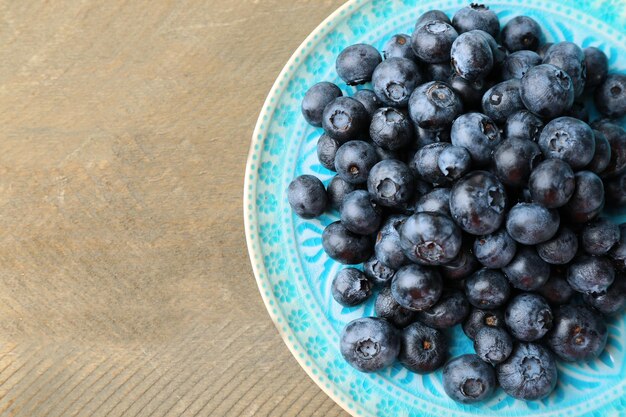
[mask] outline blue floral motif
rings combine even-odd
[[[279,155],[284,149],[284,140],[283,136],[273,132],[274,133],[269,133],[265,139],[264,144],[264,151],[269,153],[271,155]]]
[[[275,196],[267,191],[265,191],[257,196],[257,202],[258,210],[263,213],[267,214],[276,211],[277,207],[277,200]]]
[[[343,50],[347,46],[347,42],[344,34],[340,32],[335,31],[330,33],[326,36],[325,47],[327,51],[333,54],[336,54]]]
[[[277,182],[280,176],[280,171],[279,167],[275,165],[271,162],[267,161],[262,163],[259,169],[259,178],[268,185]]]
[[[300,101],[304,96],[308,88],[306,80],[300,77],[296,77],[291,80],[288,85],[287,91],[293,99]]]
[[[285,280],[281,280],[276,284],[274,286],[274,294],[276,298],[282,302],[288,303],[292,301],[296,296],[296,290],[295,286],[291,283]]]
[[[367,33],[367,32],[371,26],[369,18],[360,11],[354,13],[348,21],[348,25],[351,29],[353,34],[356,36],[362,35]]]
[[[278,274],[282,272],[285,268],[286,261],[284,257],[278,252],[272,252],[264,257],[264,262],[269,273],[272,274]]]
[[[298,309],[291,312],[288,317],[289,326],[295,331],[298,332],[305,331],[310,325],[310,316],[306,311],[302,309]]]
[[[298,114],[294,112],[291,107],[289,107],[285,104],[282,103],[276,107],[274,111],[273,119],[278,126],[284,127],[294,122],[293,117]]]
[[[326,372],[328,379],[336,383],[340,383],[344,382],[346,378],[345,374],[345,370],[346,365],[345,361],[341,358],[340,358],[328,363],[326,370]]]
[[[323,55],[318,52],[314,52],[307,57],[305,61],[305,65],[308,72],[313,75],[316,76],[322,73],[325,68],[326,68],[327,62]]]
[[[400,411],[400,407],[393,400],[389,399],[384,399],[378,403],[376,407],[377,409],[377,416],[382,417],[388,417],[397,415]]]
[[[313,337],[309,337],[307,342],[305,343],[305,347],[309,356],[315,359],[321,358],[325,356],[328,349],[328,343],[324,338],[317,336]]]
[[[279,225],[275,223],[268,223],[260,225],[260,229],[259,234],[261,239],[263,243],[273,245],[277,244],[280,240],[282,233],[281,229]]]
[[[372,3],[372,12],[375,17],[379,19],[387,19],[392,15],[393,11],[392,7],[393,3],[390,3],[389,0],[377,0]]]
[[[370,399],[372,391],[372,384],[366,379],[361,379],[350,383],[350,388],[349,392],[354,401],[362,404],[366,402]]]

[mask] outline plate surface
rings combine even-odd
[[[327,185],[333,173],[320,166],[316,156],[316,142],[322,130],[307,125],[300,113],[300,102],[308,87],[318,81],[329,80],[338,84],[350,96],[356,89],[341,82],[334,69],[335,56],[346,46],[363,41],[381,49],[385,41],[395,33],[410,33],[418,16],[429,8],[443,9],[450,16],[468,1],[351,0],[321,24],[296,51],[279,76],[262,109],[254,134],[247,166],[244,194],[244,212],[249,253],[259,288],[267,308],[287,346],[311,378],[332,398],[353,415],[378,416],[460,417],[465,416],[573,416],[618,417],[626,410],[626,364],[625,351],[626,319],[610,322],[610,337],[607,349],[599,359],[586,364],[559,365],[560,377],[558,388],[549,398],[538,402],[524,402],[512,399],[500,390],[487,402],[472,406],[465,406],[452,402],[443,392],[440,372],[424,376],[413,374],[398,364],[383,372],[372,374],[359,373],[346,364],[339,353],[339,334],[343,326],[354,318],[373,315],[373,300],[357,308],[342,308],[330,298],[330,286],[332,279],[341,266],[326,256],[321,247],[321,234],[325,226],[337,219],[337,213],[324,214],[320,219],[305,221],[293,215],[288,205],[285,190],[295,176],[306,173],[316,174]],[[584,47],[597,46],[609,56],[611,70],[626,71],[626,2],[619,0],[583,0],[563,3],[540,0],[501,0],[488,3],[505,24],[512,16],[523,14],[533,17],[541,24],[547,41],[571,40]],[[473,351],[470,342],[457,327],[453,332],[451,351],[453,355]],[[620,221],[626,221],[626,215],[613,215]]]

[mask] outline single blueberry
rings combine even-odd
[[[392,278],[395,273],[395,270],[387,266],[380,261],[374,256],[367,261],[363,264],[363,271],[372,284],[377,287],[383,287],[390,284]]]
[[[538,23],[533,19],[527,16],[516,16],[507,23],[502,30],[501,36],[503,44],[509,51],[513,52],[523,50],[535,51],[539,46],[542,35],[542,30]]]
[[[605,80],[596,90],[594,96],[594,100],[596,107],[604,116],[615,119],[623,117],[626,113],[626,75],[622,74],[609,74]]]
[[[482,111],[497,123],[501,124],[506,122],[507,118],[514,113],[524,109],[524,104],[520,95],[520,87],[521,83],[519,79],[511,79],[498,83],[485,92],[482,99]]]
[[[330,82],[321,82],[314,85],[306,92],[301,105],[301,111],[306,121],[310,124],[316,127],[322,127],[323,114],[324,108],[335,99],[342,96],[342,93],[338,86]]]
[[[593,132],[590,126],[584,122],[580,120],[565,116],[557,118],[549,122],[543,129],[539,138],[538,144],[546,158],[554,158],[561,159],[568,163],[573,169],[580,169],[587,165],[593,159],[595,151],[595,140]]]
[[[391,289],[393,297],[402,307],[415,311],[419,311],[427,309],[433,306],[439,299],[442,293],[443,287],[441,276],[436,269],[417,265],[408,265],[399,269],[392,280]]]
[[[327,169],[334,171],[335,169],[335,159],[336,153],[341,144],[338,141],[323,133],[318,140],[317,145],[317,153],[318,159],[322,165]]]
[[[544,298],[539,295],[528,293],[523,293],[513,298],[509,303],[505,311],[505,321],[511,333],[517,340],[529,342],[537,340],[541,338],[552,328],[553,322],[553,315],[550,307]]]
[[[492,269],[483,268],[475,273],[465,280],[465,293],[469,302],[475,307],[483,309],[491,309],[503,307],[510,296],[511,291],[510,286],[508,281],[501,271]]]
[[[480,357],[474,354],[465,354],[449,361],[445,366],[443,370],[443,386],[447,395],[455,401],[466,404],[474,403],[488,399],[493,393],[497,385],[495,374],[493,367],[480,359]]]
[[[470,153],[473,163],[479,166],[483,166],[490,162],[493,151],[502,141],[499,129],[492,119],[485,115],[480,113],[465,113],[457,118],[452,125],[451,134],[451,141],[454,146],[463,147]]]
[[[575,97],[580,96],[584,89],[586,78],[586,74],[585,55],[582,49],[574,43],[570,42],[559,42],[554,44],[548,49],[543,58],[543,64],[548,64],[556,66],[568,74],[573,84]]]
[[[348,182],[356,184],[364,183],[367,181],[370,171],[378,161],[378,156],[374,147],[370,144],[366,142],[358,140],[354,140],[345,143],[337,150],[335,158],[335,168],[339,176]]]
[[[370,236],[359,235],[349,231],[341,222],[337,221],[327,226],[322,233],[322,245],[325,252],[333,259],[341,263],[354,265],[364,262],[372,256],[372,240]]]
[[[423,82],[423,78],[419,68],[415,62],[406,58],[389,58],[378,65],[372,76],[372,83],[374,91],[381,102],[389,106],[404,107],[408,104],[409,98],[416,87]]]
[[[458,36],[457,32],[452,25],[441,20],[432,20],[417,26],[411,38],[411,46],[416,56],[422,61],[428,63],[438,63],[447,62],[450,57],[450,53],[453,43]]]
[[[444,329],[452,327],[463,322],[469,313],[469,303],[462,291],[450,291],[443,293],[438,302],[433,306],[427,309],[418,312],[417,317],[420,322],[430,327],[438,329]]]
[[[329,103],[324,109],[322,119],[322,126],[327,134],[332,137],[343,143],[354,138],[366,130],[369,125],[370,118],[364,106],[358,101],[350,97],[338,97]]]
[[[442,150],[439,156],[437,163],[440,171],[443,173],[444,177],[452,181],[457,180],[469,172],[471,165],[471,154],[465,147],[457,146],[449,146]]]
[[[541,287],[548,279],[550,275],[550,266],[540,258],[536,251],[533,247],[525,246],[518,246],[516,254],[512,261],[506,266],[502,268],[511,285],[515,288],[525,291],[533,291]]]
[[[527,110],[520,110],[512,114],[508,117],[504,128],[505,138],[509,139],[516,138],[529,140],[537,142],[544,125],[543,121],[535,115]]]
[[[336,62],[336,70],[339,76],[349,85],[353,85],[362,84],[371,80],[373,72],[377,66],[383,59],[377,49],[370,45],[366,44],[356,44],[346,47],[338,56]]]
[[[604,52],[595,47],[588,47],[583,50],[585,57],[586,72],[587,76],[585,86],[586,90],[593,90],[604,83],[607,77],[609,67],[608,58]]]
[[[452,44],[450,54],[451,64],[457,74],[470,81],[474,81],[486,78],[493,68],[494,62],[492,50],[488,42],[484,36],[476,31],[470,31],[462,34],[457,37]]]
[[[448,84],[436,81],[432,81],[421,85],[414,90],[408,102],[409,108],[409,113],[412,120],[416,125],[425,130],[443,130],[450,126],[455,118],[461,113],[462,109],[461,101]]]
[[[560,359],[570,362],[577,361],[586,361],[599,356],[604,349],[606,345],[608,337],[608,330],[601,315],[587,307],[580,305],[567,305],[559,308],[556,312],[554,319],[554,326],[547,338],[547,344]]]
[[[529,190],[533,201],[548,208],[557,208],[566,204],[570,199],[574,193],[576,186],[576,178],[572,169],[567,163],[559,159],[548,159],[538,164],[531,173],[529,180]]]
[[[373,372],[381,370],[393,364],[399,354],[400,346],[400,339],[398,331],[385,320],[380,318],[372,317],[365,317],[356,319],[347,324],[341,333],[340,348],[341,353],[345,360],[353,367],[362,372]]]
[[[397,160],[391,159],[378,162],[370,171],[367,181],[368,191],[376,202],[382,206],[389,207],[399,207],[410,200],[415,191],[415,179],[412,171],[407,165]]]
[[[464,332],[468,338],[475,341],[475,336],[482,328],[487,327],[502,328],[505,326],[504,313],[500,310],[486,310],[475,308],[473,308],[467,318],[462,327]]]
[[[552,238],[537,245],[536,248],[538,254],[545,262],[556,265],[563,265],[569,263],[575,256],[579,248],[577,235],[568,227],[562,227]]]
[[[567,281],[574,290],[585,294],[605,292],[615,280],[615,270],[610,260],[606,257],[598,256],[596,257],[583,255],[576,258],[569,266],[567,274]]]
[[[477,237],[473,246],[475,256],[482,265],[488,268],[502,268],[509,264],[515,255],[517,249],[517,245],[515,241],[508,233],[505,227],[491,234]]]
[[[462,241],[462,236],[461,231],[449,217],[439,213],[429,212],[415,213],[407,219],[402,226],[400,233],[402,249],[407,257],[414,262],[429,265],[440,265],[448,263],[456,257],[461,249]]]
[[[574,295],[574,291],[568,283],[565,276],[562,272],[553,271],[553,272],[548,281],[536,291],[541,295],[551,304],[556,305],[560,305],[568,303]]]
[[[305,219],[309,219],[317,217],[323,213],[327,206],[328,200],[326,191],[323,184],[317,177],[310,175],[302,175],[295,178],[289,185],[287,191],[288,200],[291,207],[297,215]]]
[[[616,245],[619,242],[621,233],[618,225],[606,218],[598,218],[584,226],[581,235],[582,248],[590,255],[604,255],[608,253],[612,247]]]
[[[470,5],[458,10],[453,16],[452,23],[459,33],[462,33],[474,30],[481,30],[487,32],[496,39],[498,37],[500,30],[500,24],[497,15],[484,4],[472,3]]]
[[[346,268],[339,271],[332,282],[331,293],[334,299],[340,304],[344,306],[355,306],[364,302],[372,294],[372,284],[363,272],[354,268]]]
[[[414,52],[411,45],[411,36],[404,34],[396,34],[391,37],[385,44],[383,47],[383,55],[385,59],[396,58],[403,58],[410,59],[416,61],[417,57]]]
[[[376,110],[382,106],[381,102],[378,98],[373,90],[367,89],[361,89],[354,93],[353,98],[360,102],[363,105],[370,117],[374,114]]]
[[[474,348],[477,354],[483,361],[492,365],[496,365],[503,362],[511,355],[513,348],[513,340],[506,330],[502,328],[492,327],[484,327],[477,332],[474,341]]]
[[[410,262],[406,256],[405,256],[400,243],[400,229],[408,217],[403,215],[392,215],[387,218],[378,233],[376,238],[375,249],[376,258],[385,265],[396,270]]]
[[[519,243],[526,245],[535,245],[550,239],[557,233],[560,222],[560,217],[558,211],[550,209],[535,203],[519,203],[512,207],[507,216],[506,227],[509,234],[513,239]]]
[[[414,135],[412,122],[406,114],[392,107],[381,107],[373,114],[369,130],[372,141],[383,148],[394,151],[406,146],[410,143]]]
[[[510,138],[501,143],[495,150],[493,154],[493,162],[495,174],[504,184],[512,186],[522,186],[526,184],[533,168],[541,161],[541,152],[536,143],[526,139],[514,138]]]
[[[345,196],[341,210],[341,222],[351,232],[363,235],[370,235],[376,232],[379,228],[382,218],[382,210],[372,199],[369,193],[365,190],[356,190]]]
[[[382,288],[375,300],[375,310],[376,316],[386,319],[388,321],[397,328],[404,328],[415,321],[416,312],[403,307],[393,298],[390,287],[387,286]]]
[[[448,344],[445,336],[441,331],[428,327],[416,321],[404,328],[401,334],[401,346],[399,359],[403,366],[413,372],[420,374],[430,373],[441,367],[444,363],[447,357],[447,352]]]
[[[521,100],[527,109],[540,117],[550,119],[561,115],[570,109],[574,101],[574,86],[568,74],[564,71],[552,65],[542,64],[529,69],[521,80],[519,91]]]
[[[576,186],[573,194],[564,208],[571,221],[578,223],[584,223],[596,217],[603,209],[605,200],[604,193],[604,186],[602,180],[595,174],[590,171],[580,171],[575,174]]]
[[[528,401],[533,400],[539,400],[548,396],[555,388],[557,383],[558,375],[556,363],[550,352],[541,345],[532,343],[519,343],[514,349],[511,355],[507,360],[496,367],[498,383],[506,393],[515,398]]]

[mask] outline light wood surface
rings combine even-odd
[[[345,415],[304,373],[285,347],[262,304],[247,257],[242,221],[243,173],[251,134],[261,105],[280,69],[307,34],[340,4],[341,0],[206,0],[202,1],[132,0],[56,0],[52,1],[8,0],[0,3],[0,415],[29,417],[84,416],[332,416]]]

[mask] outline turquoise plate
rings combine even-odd
[[[247,166],[244,195],[245,227],[250,258],[262,297],[270,314],[286,344],[307,373],[328,394],[352,415],[375,416],[457,417],[474,416],[616,417],[626,415],[626,371],[625,350],[626,319],[610,323],[610,339],[606,350],[599,359],[585,364],[559,365],[560,375],[558,387],[547,399],[535,402],[525,402],[512,399],[500,390],[488,401],[478,405],[466,406],[452,402],[443,392],[440,372],[424,376],[414,374],[397,365],[375,375],[359,373],[344,362],[339,351],[339,334],[343,326],[354,318],[373,315],[373,302],[354,308],[342,308],[330,298],[330,281],[341,266],[327,257],[321,248],[321,234],[325,226],[337,219],[336,213],[326,214],[319,219],[307,221],[294,217],[288,205],[285,190],[295,176],[306,173],[318,175],[327,185],[333,174],[320,165],[316,156],[316,141],[322,130],[308,126],[300,113],[300,102],[307,88],[316,82],[324,80],[334,81],[349,95],[356,90],[341,82],[334,70],[335,56],[346,46],[363,41],[381,49],[385,41],[395,33],[411,33],[416,18],[427,9],[439,8],[451,15],[468,2],[457,0],[424,1],[408,0],[355,0],[347,3],[327,19],[308,37],[291,58],[276,81],[262,109],[253,137]],[[547,41],[570,40],[584,47],[593,46],[601,48],[609,57],[612,70],[626,71],[626,2],[618,0],[581,0],[573,2],[557,2],[542,0],[499,0],[488,3],[504,24],[515,15],[527,14],[541,23]],[[471,351],[471,345],[460,329],[454,329],[451,350],[453,355]]]

